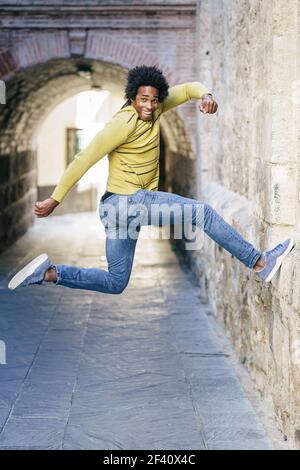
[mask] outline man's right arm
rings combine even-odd
[[[54,191],[51,196],[51,198],[59,202],[61,202],[69,191],[79,180],[86,172],[90,168],[98,161],[125,142],[131,130],[126,121],[126,120],[119,116],[116,116],[99,132],[95,136],[85,149],[75,155],[74,160],[69,165],[59,181]]]
[[[58,183],[50,198],[43,201],[36,202],[35,207],[35,215],[42,217],[48,216],[65,197],[70,190],[86,172],[90,168],[98,161],[125,142],[129,134],[133,130],[126,120],[126,116],[122,117],[117,115],[99,132],[95,136],[85,149],[75,155],[74,159],[68,166]]]

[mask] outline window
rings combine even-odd
[[[83,141],[84,143],[84,133],[83,129],[73,128],[67,128],[66,131],[66,166],[68,166],[73,160],[75,155],[82,150],[83,150],[84,146]]]

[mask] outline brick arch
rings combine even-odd
[[[90,89],[91,85],[76,73],[76,67],[81,61],[92,66],[93,85],[102,84],[105,90],[114,85],[123,87],[126,81],[126,70],[137,64],[158,65],[167,75],[170,84],[175,81],[174,75],[166,67],[162,67],[152,55],[122,41],[111,40],[108,36],[100,33],[89,33],[85,42],[85,56],[80,56],[70,53],[70,43],[66,32],[59,33],[37,34],[7,51],[0,54],[0,77],[6,81],[7,99],[0,115],[0,222],[5,229],[2,237],[0,231],[0,245],[4,248],[13,242],[29,228],[34,222],[32,207],[36,198],[36,158],[34,144],[34,137],[40,123],[52,108],[68,96],[84,89]],[[185,131],[185,125],[178,111],[172,110],[162,123],[163,136],[168,149],[167,158],[175,161],[175,157],[190,156],[191,150],[190,142]]]
[[[76,73],[76,62],[72,59],[59,59],[29,67],[21,71],[7,83],[7,102],[0,115],[0,155],[17,152],[30,147],[30,142],[39,125],[54,107],[69,97],[82,91],[89,90],[93,86],[102,86],[106,89],[124,83],[126,74],[116,67],[99,62],[91,61],[90,64],[95,72],[93,81],[89,81],[79,77]]]
[[[0,78],[4,80],[9,80],[15,76],[20,70],[42,63],[44,63],[54,58],[58,59],[70,57],[70,52],[67,32],[59,32],[57,33],[37,33],[33,34],[22,42],[18,42],[14,46],[0,54]]]
[[[35,33],[23,41],[16,44],[8,50],[0,53],[0,78],[7,81],[7,93],[9,97],[9,90],[19,77],[23,77],[23,82],[27,80],[35,81],[34,74],[40,73],[41,69],[52,63],[54,67],[57,61],[78,61],[83,60],[92,65],[100,62],[110,70],[113,66],[117,67],[121,84],[125,83],[126,70],[140,64],[155,65],[162,69],[170,84],[176,83],[175,74],[170,68],[161,64],[154,55],[144,49],[124,40],[118,40],[109,36],[108,34],[97,31],[90,31],[86,34],[78,35],[64,31],[58,32],[47,32]],[[177,135],[176,128],[180,128],[180,141],[185,140],[184,148],[188,147],[189,139],[184,130],[184,124],[178,114],[174,114],[173,125],[171,121],[170,129],[165,134],[173,137],[169,139],[170,145],[176,146]],[[1,154],[10,140],[10,145],[14,145],[10,136],[14,133],[12,128],[14,120],[10,119],[10,123],[6,123],[7,117],[5,112],[0,116]],[[33,114],[29,113],[30,124],[34,124],[34,120],[41,118],[59,99],[60,92],[54,88],[50,91],[52,102],[49,106],[43,105],[40,110],[35,110]],[[19,118],[18,132],[20,136],[16,141],[24,148],[30,127],[23,117]],[[35,91],[46,83],[36,83],[36,89],[32,91],[32,97],[39,94]],[[14,102],[13,115],[19,114],[18,109],[19,103]],[[73,50],[78,50],[78,46],[83,54],[75,54]],[[74,78],[70,83],[74,88]],[[14,95],[21,95],[18,90]],[[80,84],[76,87],[80,90]],[[9,110],[8,114],[10,118],[11,114]],[[167,127],[167,119],[164,126]],[[182,152],[187,154],[186,150]],[[25,108],[20,105],[21,109]]]
[[[32,70],[33,74],[36,67],[41,67],[54,61],[84,60],[91,64],[101,62],[111,68],[112,63],[117,67],[120,78],[120,83],[125,84],[125,71],[139,64],[155,65],[162,69],[168,81],[171,86],[176,83],[176,77],[173,70],[161,64],[154,55],[144,49],[124,40],[118,40],[109,36],[108,34],[97,31],[90,31],[86,34],[78,35],[64,31],[52,32],[35,33],[23,41],[18,43],[6,51],[0,53],[0,78],[8,81],[8,86],[22,73]],[[162,125],[165,127],[168,145],[174,148],[180,144],[182,153],[186,155],[191,154],[190,140],[185,131],[185,126],[177,111],[172,111],[173,119],[165,119]],[[53,102],[48,106],[43,106],[40,112],[34,111],[34,119],[37,120],[52,108],[54,104],[60,100],[58,90],[53,89],[51,95]],[[3,128],[4,114],[0,120],[0,135],[2,135],[1,152],[6,144],[3,134]],[[24,132],[21,125],[17,126],[24,142],[29,126],[24,123],[27,132]],[[73,79],[72,88],[84,89],[84,85],[75,84]],[[82,54],[74,54],[74,41],[78,52],[78,46]],[[62,96],[68,96],[68,93],[62,93]],[[11,128],[7,135],[13,133]],[[34,95],[38,94],[34,90]]]
[[[168,67],[160,63],[153,54],[140,47],[138,47],[128,42],[114,39],[107,35],[97,32],[89,32],[87,37],[85,57],[101,60],[108,62],[115,63],[127,69],[129,69],[137,65],[155,65],[162,70],[170,84],[174,84],[176,81],[175,73]]]
[[[86,37],[81,38],[83,54],[76,54],[72,53],[72,44],[74,40],[66,30],[61,32],[43,33],[36,33],[22,42],[18,43],[14,46],[6,51],[0,53],[0,78],[4,80],[9,80],[19,71],[35,65],[44,63],[54,59],[63,59],[75,57],[79,57],[98,60],[115,64],[127,69],[143,64],[150,65],[155,65],[163,71],[167,79],[172,86],[176,81],[176,77],[173,71],[167,66],[161,64],[155,56],[144,49],[124,40],[117,40],[111,37],[107,34],[95,31],[89,31]]]

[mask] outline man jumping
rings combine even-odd
[[[33,260],[14,276],[7,287],[14,289],[19,286],[25,287],[34,284],[44,285],[48,282],[76,289],[84,289],[113,294],[119,294],[124,290],[130,279],[136,244],[141,226],[150,225],[182,224],[199,227],[211,238],[240,261],[247,267],[254,270],[259,277],[267,283],[271,280],[280,267],[283,260],[295,244],[291,237],[269,251],[260,252],[248,242],[232,227],[207,203],[162,191],[158,191],[159,171],[159,127],[162,114],[179,105],[193,99],[200,99],[199,109],[203,113],[214,114],[217,110],[218,106],[211,93],[205,86],[198,82],[187,83],[170,88],[162,72],[155,67],[142,65],[129,70],[125,93],[127,101],[100,133],[99,132],[85,149],[77,154],[62,176],[50,198],[36,202],[34,212],[37,217],[48,217],[70,190],[92,165],[108,154],[109,164],[109,172],[106,190],[100,201],[100,218],[105,228],[108,271],[97,268],[84,268],[52,263],[48,255],[44,253]],[[168,221],[164,216],[164,211],[175,206],[181,210],[168,212]],[[135,220],[135,236],[130,232],[129,226]],[[158,218],[152,216],[154,206],[158,209],[159,214]],[[136,207],[140,209],[136,217]]]

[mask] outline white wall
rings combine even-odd
[[[121,107],[124,103],[124,99],[121,93],[115,92],[92,92],[88,91],[79,94],[67,99],[55,108],[48,116],[42,124],[37,140],[38,182],[38,186],[55,186],[66,168],[66,128],[69,127],[87,128],[87,138],[85,145],[92,139],[93,135],[101,129]],[[92,186],[98,188],[100,194],[105,191],[108,172],[108,161],[106,156],[101,161],[96,163],[81,179],[78,184],[78,192]]]

